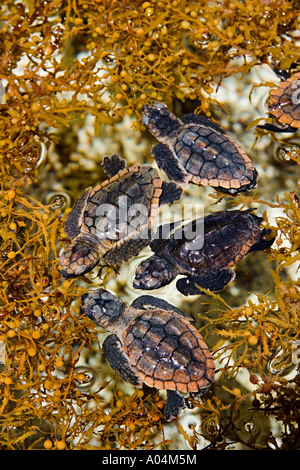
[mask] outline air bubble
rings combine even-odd
[[[46,199],[46,203],[47,205],[51,205],[53,210],[60,209],[64,209],[71,206],[71,200],[70,196],[66,193],[57,191],[58,192],[52,192],[48,195]]]
[[[275,158],[277,162],[284,165],[287,164],[294,164],[296,163],[294,159],[297,159],[299,155],[299,151],[300,149],[299,145],[295,144],[285,145],[279,144],[277,145],[276,145],[274,150]]]
[[[77,378],[75,380],[75,384],[77,389],[83,392],[89,391],[95,383],[98,377],[97,371],[90,367],[82,366],[80,366],[75,368],[75,373]]]
[[[37,161],[36,165],[37,169],[41,167],[45,162],[47,157],[47,148],[45,144],[44,143],[40,143],[40,155]]]
[[[252,422],[247,422],[244,427],[246,428],[244,429],[248,432],[252,432],[254,430],[255,426],[256,425]]]
[[[102,58],[103,62],[105,63],[108,68],[115,68],[117,64],[117,60],[115,54],[111,53],[106,53]]]

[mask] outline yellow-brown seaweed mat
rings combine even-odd
[[[114,375],[102,355],[95,326],[80,310],[80,295],[96,284],[93,278],[64,281],[60,274],[57,256],[66,243],[64,224],[70,204],[58,197],[49,201],[46,196],[50,189],[78,194],[89,182],[102,179],[87,168],[82,173],[74,156],[78,134],[89,115],[93,118],[94,136],[129,117],[133,127],[142,129],[140,115],[143,104],[161,100],[171,107],[173,103],[184,103],[209,115],[219,106],[210,95],[213,88],[226,76],[239,72],[246,73],[255,65],[268,62],[284,69],[300,61],[294,33],[298,29],[299,1],[188,1],[36,0],[2,0],[0,8],[0,374],[0,449],[141,449],[212,448],[299,449],[300,396],[299,379],[299,326],[300,296],[298,275],[300,222],[298,188],[286,192],[280,200],[264,201],[262,186],[257,189],[261,194],[239,196],[228,204],[261,206],[280,211],[274,220],[275,244],[263,257],[267,260],[272,281],[268,293],[259,288],[247,302],[234,300],[224,292],[199,298],[196,303],[182,302],[181,307],[198,318],[199,309],[208,304],[201,319],[201,331],[213,352],[219,369],[214,385],[202,399],[190,398],[182,418],[170,424],[164,423],[162,411],[163,402],[156,391],[130,388]],[[291,157],[295,162],[294,170],[298,172],[299,154],[296,150]],[[60,166],[56,166],[51,159],[54,153]],[[139,163],[150,156],[142,154]]]

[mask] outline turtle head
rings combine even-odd
[[[60,257],[60,264],[62,268],[62,273],[63,277],[67,278],[71,278],[79,276],[91,271],[94,267],[99,261],[99,252],[95,244],[89,240],[77,238],[77,239],[73,241]]]
[[[137,289],[149,290],[156,289],[160,288],[168,284],[175,278],[176,274],[172,268],[169,262],[163,258],[159,256],[154,255],[146,260],[141,262],[138,266],[135,273],[135,277],[133,283],[133,287]]]
[[[143,108],[142,121],[146,128],[151,132],[153,136],[159,140],[161,138],[168,137],[179,128],[182,123],[174,114],[170,112],[164,104],[160,102],[158,102],[151,105],[144,105]]]
[[[106,290],[101,288],[90,293],[82,295],[82,305],[84,313],[93,321],[102,327],[109,330],[111,325],[115,320],[119,319],[120,315],[124,312],[126,306],[125,303],[120,300],[115,296]]]

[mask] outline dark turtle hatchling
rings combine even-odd
[[[199,185],[215,187],[226,193],[235,194],[241,191],[245,191],[256,187],[258,176],[257,172],[244,150],[228,136],[221,127],[206,117],[191,113],[184,115],[180,119],[168,110],[164,104],[159,102],[152,105],[143,105],[142,122],[155,138],[161,142],[152,149],[152,154],[160,168],[165,172],[169,179],[180,185],[185,185],[189,182]]]
[[[168,284],[180,274],[187,276],[178,280],[176,284],[178,291],[185,295],[196,295],[203,294],[201,287],[214,291],[219,291],[235,278],[235,273],[232,268],[241,258],[249,252],[266,249],[273,243],[274,239],[267,240],[266,236],[272,231],[268,229],[260,229],[260,225],[263,219],[254,215],[251,209],[242,211],[238,210],[216,212],[204,218],[195,220],[175,230],[171,236],[167,237],[163,226],[158,229],[159,236],[154,239],[150,245],[154,255],[137,265],[133,286],[137,289],[151,290],[160,288]]]
[[[64,251],[60,258],[60,263],[62,267],[62,275],[66,278],[74,277],[87,273],[102,259],[109,264],[118,265],[137,255],[141,249],[149,244],[153,235],[153,228],[155,216],[158,205],[165,203],[171,203],[180,198],[182,190],[174,184],[163,182],[155,169],[149,166],[134,166],[126,168],[126,161],[117,155],[103,157],[102,165],[110,179],[94,187],[88,187],[77,201],[68,216],[65,226],[65,232],[72,241],[68,248]]]
[[[123,379],[139,388],[145,385],[161,390],[167,390],[167,399],[164,409],[165,418],[169,421],[176,417],[185,406],[185,400],[181,393],[190,393],[200,396],[204,394],[213,382],[215,366],[210,351],[196,328],[189,322],[193,320],[175,307],[160,299],[150,296],[142,296],[138,298],[129,306],[104,289],[98,289],[82,296],[83,311],[96,323],[112,333],[103,341],[102,350],[111,366]]]
[[[277,119],[277,123],[267,123],[256,127],[277,132],[294,132],[300,128],[300,72],[297,73],[291,76],[287,73],[276,69],[274,69],[276,73],[284,79],[279,86],[271,91],[267,105],[268,113]]]

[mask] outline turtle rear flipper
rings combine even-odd
[[[212,292],[221,290],[226,287],[228,283],[232,281],[235,277],[235,273],[232,269],[228,268],[212,268],[208,269],[204,269],[199,273],[191,275],[185,278],[179,279],[176,284],[176,286],[179,292],[186,296],[191,295],[200,295],[205,293],[201,291],[201,287],[211,290]]]
[[[140,381],[137,374],[133,370],[127,358],[123,352],[122,344],[118,337],[114,334],[107,337],[104,341],[102,347],[103,354],[104,354],[111,366],[125,381],[130,383],[136,386],[141,386]]]
[[[176,391],[168,390],[167,393],[167,399],[166,403],[164,407],[164,415],[167,421],[170,421],[177,417],[180,413],[185,407],[185,401],[184,397]]]
[[[175,157],[171,151],[166,145],[162,144],[157,144],[152,150],[152,154],[156,161],[160,169],[163,170],[169,179],[177,184],[184,185],[188,182],[186,173]]]
[[[270,234],[272,230],[268,229],[263,229],[261,233],[261,236],[259,240],[250,248],[249,252],[258,251],[262,251],[270,247],[273,243],[275,239],[275,237],[273,237],[270,239],[264,239],[265,236]]]
[[[178,185],[173,182],[165,182],[165,180],[162,184],[162,192],[160,196],[159,202],[159,206],[163,205],[164,204],[171,204],[180,199],[182,195],[182,190]]]
[[[126,160],[121,157],[117,154],[112,154],[114,155],[107,155],[103,157],[102,162],[102,167],[105,172],[108,176],[110,178],[114,176],[124,169],[126,166]]]

